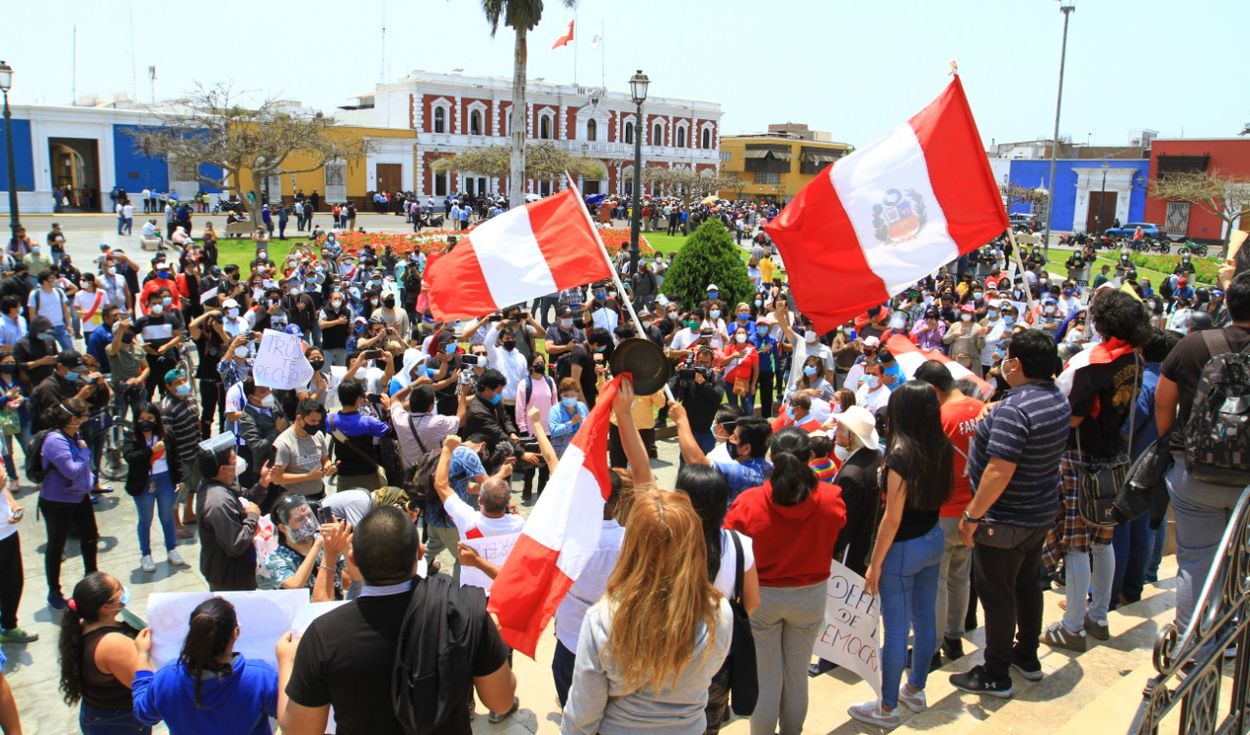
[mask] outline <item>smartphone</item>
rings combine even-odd
[[[323,524],[333,523],[337,521],[332,509],[327,507],[319,507],[317,513],[319,521]]]
[[[601,353],[596,353],[592,356],[593,362],[598,363],[604,363],[604,358]]]
[[[371,360],[379,359],[383,351],[375,349],[376,350],[369,350],[363,353],[364,359]]]
[[[24,508],[15,511],[11,513],[10,520],[11,523],[16,523],[20,521],[24,516]]]

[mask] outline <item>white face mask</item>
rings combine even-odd
[[[960,319],[964,322],[969,322],[973,320],[973,315],[968,313],[962,313]]]
[[[845,462],[852,455],[852,450],[848,448],[839,445],[835,445],[834,452],[836,458],[840,464]]]
[[[819,335],[814,332],[814,331],[809,329],[804,335],[805,341],[810,344],[815,343],[818,339]]]
[[[250,351],[247,345],[241,345],[235,349],[235,356],[241,358],[246,358],[250,355]]]
[[[747,342],[747,335],[744,333],[739,333],[734,336],[736,341],[739,344]]]
[[[154,315],[161,315],[163,311],[163,305],[159,303],[152,303],[149,308],[150,313]]]
[[[239,316],[239,308],[228,308],[226,312],[228,317],[233,319]]]
[[[276,405],[276,400],[272,393],[267,394],[261,399],[260,404],[263,407],[270,409],[274,408]]]
[[[236,454],[235,467],[235,482],[238,483],[240,478],[246,471],[248,467],[247,460],[243,457]]]

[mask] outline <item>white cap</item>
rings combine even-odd
[[[864,346],[873,347],[878,347],[880,344],[880,339],[875,336],[867,336],[863,341]]]
[[[239,308],[240,306],[238,302],[234,298],[230,298],[225,300],[222,304],[222,308]]]
[[[706,289],[706,291],[719,291],[719,287],[715,284],[709,284]]]

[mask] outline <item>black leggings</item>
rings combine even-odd
[[[0,541],[0,628],[8,630],[17,627],[17,616],[24,585],[24,577],[20,546],[20,533],[15,533]]]
[[[218,413],[218,426],[224,426],[225,418],[224,392],[222,382],[218,380],[201,379],[199,384],[201,405],[200,416],[200,426],[201,436],[206,438],[212,435],[213,414]]]
[[[53,501],[41,499],[37,502],[45,524],[47,539],[45,554],[45,572],[49,594],[60,594],[60,576],[63,552],[72,525],[79,537],[85,575],[97,571],[97,553],[98,533],[93,505],[87,496],[82,501],[75,503]]]

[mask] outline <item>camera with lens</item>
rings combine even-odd
[[[691,380],[697,375],[702,375],[705,381],[713,381],[715,377],[714,371],[710,368],[694,364],[687,364],[677,369],[678,379],[687,380]]]

